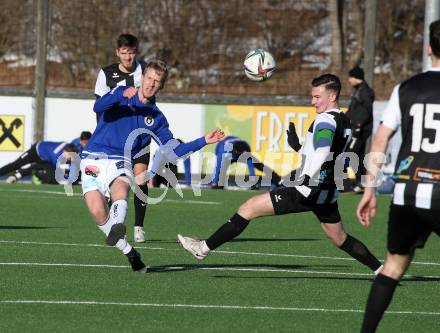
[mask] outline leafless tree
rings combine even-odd
[[[50,23],[48,56],[49,86],[92,90],[99,68],[115,61],[115,40],[120,33],[131,33],[137,35],[140,41],[139,58],[160,57],[171,66],[170,80],[166,92],[181,94],[202,94],[289,95],[308,96],[309,79],[324,70],[344,75],[349,67],[362,61],[364,30],[364,0],[330,0],[326,2],[317,0],[255,0],[251,2],[244,0],[217,1],[207,0],[76,0],[50,0]],[[424,6],[424,0],[406,2],[391,0],[378,2],[378,13],[376,43],[376,64],[382,74],[376,74],[376,85],[378,92],[388,95],[389,86],[420,69]],[[33,71],[30,66],[35,56],[35,1],[3,0],[0,15],[0,85],[31,86]],[[257,47],[265,48],[273,54],[277,62],[277,72],[271,80],[259,85],[248,80],[243,73],[243,59],[248,52]],[[10,63],[13,57],[29,59],[31,61]]]
[[[334,71],[338,73],[342,71],[345,53],[344,48],[344,38],[342,21],[343,13],[343,0],[329,0],[328,4],[329,10],[329,15],[331,31],[331,66]]]

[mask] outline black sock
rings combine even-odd
[[[355,238],[347,234],[347,237],[343,244],[339,248],[343,250],[351,256],[360,262],[367,266],[374,271],[378,269],[381,265],[380,261],[372,254],[364,244]]]
[[[147,203],[144,203],[135,193],[134,197],[135,217],[135,226],[138,226],[143,227],[144,223],[145,214],[146,214]],[[140,185],[139,187],[146,197],[147,195],[148,197],[148,187],[145,183],[145,185]]]
[[[398,280],[395,280],[382,274],[378,274],[371,287],[362,324],[361,333],[366,333],[375,332],[379,322],[390,303],[392,299],[395,289],[398,284]]]
[[[240,235],[243,230],[249,225],[249,221],[244,218],[237,213],[233,216],[232,216],[228,222],[224,224],[214,233],[205,241],[210,250],[213,250],[225,243]]]

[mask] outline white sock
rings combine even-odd
[[[97,225],[100,230],[101,230],[107,237],[109,233],[113,224],[112,225],[110,220],[109,217],[105,223],[101,225]]]
[[[127,206],[127,201],[123,200],[118,200],[112,203],[110,208],[108,220],[102,225],[98,225],[98,228],[107,236],[108,236],[113,225],[119,223],[124,223],[127,212],[128,204]],[[127,242],[125,238],[120,240],[116,243],[115,247],[122,251],[125,254],[129,253],[132,249],[131,245]]]
[[[124,200],[117,200],[111,205],[108,219],[104,224],[100,225],[98,225],[98,228],[103,231],[106,236],[108,236],[112,226],[117,223],[124,223],[125,218],[127,213],[127,202]]]
[[[113,221],[112,222],[112,225],[119,223],[124,223],[127,212],[128,205],[126,200],[117,200],[112,203],[112,204],[109,211],[109,220]],[[132,248],[130,244],[128,244],[127,240],[124,238],[125,239],[121,239],[116,243],[115,247],[117,248],[125,254],[126,254],[130,252]]]
[[[127,201],[125,200],[117,200],[111,205],[109,213],[109,219],[113,221],[112,225],[118,223],[124,223],[127,212],[127,206],[128,208]]]
[[[127,254],[131,251],[132,247],[127,241],[125,238],[124,239],[120,239],[116,244],[115,247],[122,251],[124,253],[122,254]]]

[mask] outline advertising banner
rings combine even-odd
[[[298,159],[299,155],[288,146],[286,132],[290,122],[295,123],[298,135],[303,143],[307,130],[315,118],[315,108],[304,106],[273,106],[211,105],[207,105],[205,111],[205,128],[211,128],[216,126],[223,129],[227,135],[237,136],[248,142],[251,146],[252,154],[259,160],[273,169],[278,173],[282,175],[286,174],[295,169],[299,163]],[[205,172],[212,172],[210,163],[205,164]],[[210,146],[209,150],[213,152],[215,148]],[[236,166],[241,170],[246,170],[241,166]]]

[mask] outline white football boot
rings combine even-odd
[[[16,183],[17,181],[17,177],[13,175],[12,175],[8,177],[7,176],[6,183],[11,184]]]
[[[204,252],[202,249],[202,245],[203,241],[198,240],[190,238],[191,237],[185,237],[179,234],[178,233],[177,238],[177,239],[184,249],[190,253],[191,253],[194,258],[198,260],[203,260],[207,256],[209,252]]]
[[[134,229],[134,241],[137,243],[144,243],[145,241],[145,233],[143,229],[143,227],[137,226],[135,226]]]

